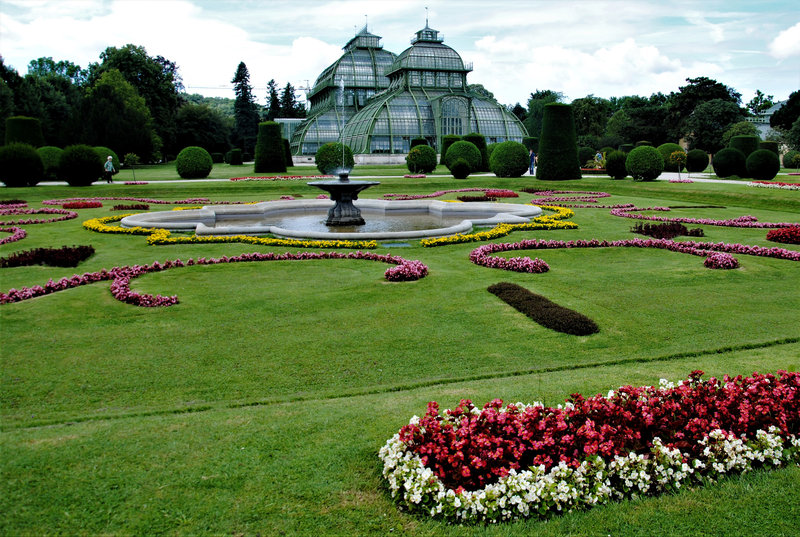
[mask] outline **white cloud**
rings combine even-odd
[[[779,33],[772,41],[769,45],[769,50],[771,55],[779,59],[784,59],[788,57],[800,55],[800,21],[797,24]]]

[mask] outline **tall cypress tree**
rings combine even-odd
[[[236,96],[234,104],[234,143],[242,148],[244,152],[253,154],[257,138],[259,118],[258,110],[253,96],[249,78],[249,73],[244,62],[240,62],[235,75],[231,82],[234,84],[234,91]]]
[[[272,78],[267,85],[268,89],[267,98],[267,113],[266,117],[267,121],[274,121],[274,119],[280,115],[281,101],[278,93],[276,81]]]

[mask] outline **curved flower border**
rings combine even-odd
[[[669,212],[671,208],[655,206],[657,207],[642,208],[634,207],[612,209],[610,213],[615,216],[635,219],[668,222],[676,222],[727,227],[748,228],[773,228],[786,227],[797,225],[796,223],[782,223],[758,222],[757,218],[750,215],[746,215],[731,219],[725,220],[703,219],[676,217],[670,217],[650,216],[631,213],[641,211],[654,211]]]
[[[768,188],[774,189],[795,190],[800,190],[800,183],[794,183],[774,182],[770,183],[766,182],[755,181],[746,183],[746,185],[751,187]]]
[[[542,403],[502,405],[502,401],[496,399],[480,410],[465,401],[454,411],[446,410],[439,416],[437,403],[431,403],[424,419],[415,416],[378,451],[383,465],[382,474],[399,506],[410,511],[455,523],[495,522],[527,518],[545,518],[579,509],[586,509],[612,501],[678,490],[686,485],[710,483],[726,475],[748,472],[757,467],[774,468],[800,462],[800,443],[795,424],[788,429],[771,424],[739,436],[719,428],[716,421],[693,419],[692,428],[697,429],[698,443],[682,450],[664,443],[657,435],[643,451],[603,457],[597,452],[582,451],[583,459],[554,461],[549,469],[542,463],[525,468],[508,468],[496,481],[475,490],[448,487],[426,463],[433,463],[436,438],[424,436],[428,442],[413,449],[405,442],[418,443],[427,425],[446,432],[445,436],[433,434],[442,441],[456,433],[456,439],[465,438],[474,447],[485,440],[485,449],[493,449],[501,440],[490,433],[516,427],[514,417],[529,413],[540,416],[539,423],[566,428],[573,403],[546,409]],[[734,384],[742,378],[702,381],[690,376],[690,380],[678,382],[678,387],[662,379],[659,387],[634,388],[627,386],[610,392],[606,398],[599,395],[584,401],[613,410],[614,400],[638,396],[644,407],[668,400],[674,405],[676,395],[682,393],[691,398],[696,389],[724,392],[742,390]],[[601,433],[589,419],[572,425],[592,445],[612,432]],[[466,469],[481,462],[459,458],[447,464]],[[455,457],[468,447],[457,445],[438,446]],[[739,417],[740,425],[756,424],[755,415]],[[787,382],[797,384],[797,373],[780,372]],[[488,425],[470,433],[477,420]],[[757,382],[773,377],[753,374]],[[695,404],[702,404],[702,397],[697,393]],[[500,448],[499,460],[506,457]],[[791,392],[782,390],[783,398]],[[435,459],[444,461],[438,453]],[[546,445],[533,449],[547,449]]]
[[[48,223],[63,221],[73,219],[78,217],[78,213],[70,210],[49,208],[31,209],[17,208],[9,206],[0,208],[0,215],[4,216],[15,215],[40,214],[53,214],[62,216],[46,219],[23,219],[4,221],[0,221],[0,225],[26,225]]]
[[[489,230],[470,234],[458,234],[446,237],[423,239],[420,242],[423,247],[433,247],[445,245],[487,241],[505,236],[514,231],[547,230],[560,229],[575,229],[579,226],[573,222],[563,221],[574,216],[575,212],[568,208],[542,205],[542,209],[554,211],[554,214],[545,215],[534,218],[529,223],[517,224],[502,223]]]
[[[407,260],[399,256],[384,255],[367,252],[356,251],[347,253],[332,252],[266,253],[254,252],[231,257],[190,259],[184,263],[181,259],[164,261],[162,264],[157,261],[149,265],[138,265],[118,267],[63,278],[57,281],[51,279],[43,286],[39,285],[10,290],[6,293],[0,293],[0,304],[14,303],[100,281],[111,280],[111,293],[117,300],[142,307],[163,307],[178,304],[178,296],[169,296],[142,294],[130,289],[130,280],[145,274],[187,266],[247,262],[336,259],[353,259],[378,261],[394,265],[385,271],[384,277],[391,282],[415,281],[428,275],[428,267],[417,260]]]
[[[5,228],[7,227],[0,228],[0,232],[12,233],[12,235],[6,237],[0,238],[0,245],[5,244],[11,243],[19,241],[23,239],[27,236],[27,232],[23,229],[18,227],[13,226]]]
[[[148,235],[147,244],[152,245],[231,243],[240,243],[273,246],[316,248],[350,248],[373,249],[378,247],[377,241],[328,240],[324,241],[270,238],[244,235],[226,236],[209,236],[199,237],[195,235],[186,237],[174,237],[167,229],[138,227],[126,228],[119,226],[112,226],[107,224],[119,221],[133,213],[129,213],[91,219],[84,222],[83,227],[91,231],[102,233],[138,235]]]
[[[539,273],[547,270],[528,270],[545,263],[539,259],[531,260],[527,257],[508,259],[491,255],[500,252],[520,250],[586,248],[628,247],[661,249],[698,256],[706,257],[705,267],[726,269],[739,267],[738,261],[730,254],[740,254],[774,258],[800,262],[800,252],[776,247],[765,247],[735,244],[687,241],[677,241],[665,239],[636,239],[612,241],[594,239],[569,241],[529,239],[513,243],[492,243],[478,247],[470,253],[470,261],[478,265],[513,271]],[[713,256],[712,261],[707,260]]]

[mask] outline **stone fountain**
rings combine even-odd
[[[339,180],[315,181],[306,184],[327,191],[335,205],[329,209],[325,225],[330,226],[357,226],[364,225],[365,221],[361,214],[361,210],[352,203],[358,199],[358,194],[364,190],[380,183],[376,181],[349,181],[349,170],[338,170]]]

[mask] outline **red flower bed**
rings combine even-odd
[[[608,462],[616,456],[649,453],[657,437],[666,446],[676,448],[691,458],[699,457],[703,449],[703,440],[716,429],[738,436],[754,437],[757,431],[776,426],[784,436],[797,435],[800,430],[800,373],[779,371],[777,375],[755,373],[750,377],[742,377],[701,380],[702,371],[693,371],[687,380],[669,388],[624,386],[605,397],[601,395],[585,398],[579,394],[570,395],[565,406],[556,408],[533,405],[520,408],[512,404],[505,407],[499,398],[489,402],[479,411],[470,400],[463,400],[443,418],[436,402],[429,403],[426,414],[415,424],[404,425],[398,437],[449,488],[460,490],[477,490],[509,474],[509,469],[519,470],[542,464],[547,470],[562,462],[575,469],[587,456],[598,455]]]
[[[800,226],[793,226],[784,228],[770,230],[767,234],[766,239],[770,241],[791,244],[800,244]]]
[[[62,203],[62,209],[75,209],[94,208],[98,208],[103,206],[101,202],[93,201],[77,201],[73,202]]]

